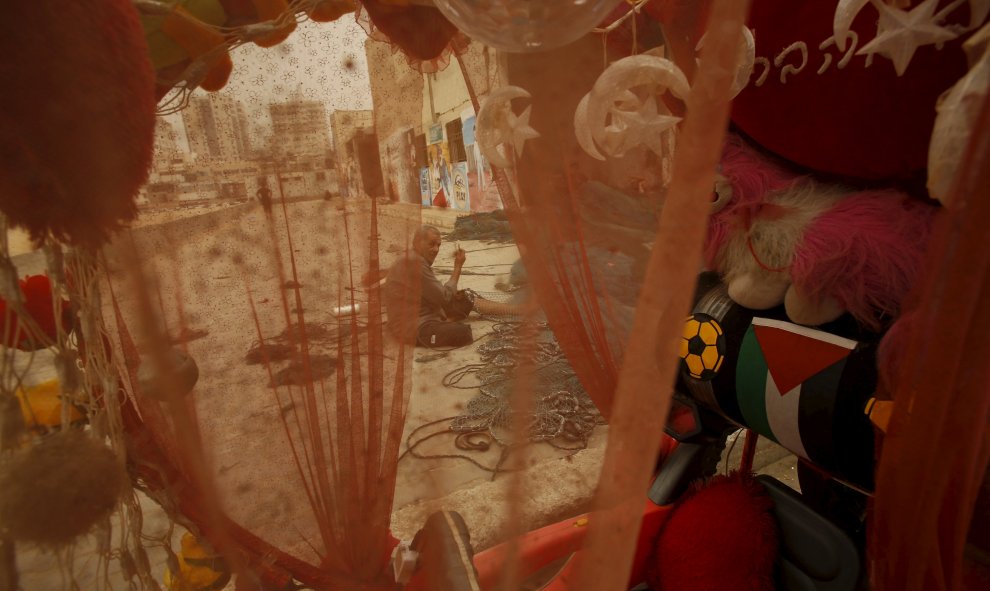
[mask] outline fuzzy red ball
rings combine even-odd
[[[719,591],[730,589],[737,591],[769,591],[773,589],[773,570],[778,551],[778,530],[772,511],[773,503],[763,486],[748,476],[736,474],[726,477],[717,477],[679,503],[658,538],[653,563],[648,572],[648,582],[654,591]]]
[[[41,331],[53,343],[57,338],[57,330],[54,304],[50,279],[44,275],[26,276],[18,283],[24,298],[25,309]],[[0,335],[4,335],[2,345],[10,347],[16,347],[22,350],[35,350],[45,345],[32,340],[21,328],[17,319],[12,312],[7,310],[7,302],[0,297]],[[62,299],[58,306],[60,311],[63,331],[72,330],[72,316],[68,302]],[[8,318],[10,323],[8,328]]]
[[[111,232],[136,215],[135,195],[146,178],[151,161],[156,108],[154,74],[139,17],[131,0],[33,0],[7,3],[0,23],[0,75],[4,82],[4,92],[0,93],[0,208],[14,224],[27,228],[36,239],[48,232],[60,240],[91,247],[103,243]]]

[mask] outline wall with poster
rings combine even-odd
[[[456,162],[452,168],[452,194],[451,207],[458,210],[471,211],[470,201],[468,162]]]
[[[449,148],[446,141],[429,144],[428,152],[431,186],[431,205],[441,207],[449,207],[453,193],[452,172],[450,164]],[[431,140],[433,136],[431,132]]]
[[[429,167],[424,167],[420,169],[420,183],[421,205],[428,208],[432,203],[432,197],[433,195],[431,183],[431,175]]]
[[[485,212],[501,208],[501,202],[494,181],[492,170],[487,160],[481,153],[480,147],[477,143],[475,129],[476,119],[472,109],[462,114],[463,130],[463,140],[467,157],[467,172],[470,207],[473,211]]]

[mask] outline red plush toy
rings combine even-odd
[[[764,488],[749,476],[738,473],[727,477],[716,477],[679,503],[658,537],[653,561],[647,575],[649,586],[655,591],[770,591],[774,589],[773,572],[778,550],[778,527],[772,512],[774,503]]]
[[[784,304],[790,320],[798,324],[821,325],[849,312],[864,326],[876,329],[898,315],[902,301],[917,277],[936,208],[895,190],[858,190],[804,175],[750,147],[739,138],[730,138],[725,149],[715,189],[716,197],[705,250],[706,266],[720,273],[734,302],[757,311]]]
[[[135,195],[146,178],[151,160],[156,107],[153,70],[139,17],[131,0],[33,0],[5,3],[0,25],[0,70],[3,74],[4,92],[0,93],[0,208],[11,223],[27,228],[36,240],[48,234],[71,243],[94,246],[104,242],[112,231],[136,215]]]
[[[55,314],[56,305],[53,301],[50,279],[44,275],[27,276],[20,281],[20,289],[24,297],[25,309],[49,342],[47,343],[31,338],[7,304],[6,300],[0,299],[0,335],[3,335],[3,345],[27,351],[43,348],[57,339],[57,330]],[[72,327],[72,318],[69,303],[62,299],[57,305],[61,315],[62,329],[68,333]]]

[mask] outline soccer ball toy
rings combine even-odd
[[[700,313],[696,313],[687,319],[682,336],[679,353],[683,370],[693,378],[705,381],[713,379],[719,371],[724,360],[726,349],[726,338],[722,328],[715,319],[708,315]]]

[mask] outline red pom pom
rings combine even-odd
[[[769,591],[773,589],[773,570],[778,551],[778,528],[772,513],[773,503],[763,486],[748,476],[735,474],[727,477],[717,477],[685,499],[676,507],[657,540],[654,562],[647,575],[649,585],[656,591],[699,591],[731,589],[735,591]]]
[[[140,20],[131,0],[81,0],[70,2],[55,0],[34,0],[7,3],[0,24],[0,67],[7,92],[0,93],[0,208],[13,223],[27,228],[35,239],[50,231],[57,239],[90,246],[103,242],[113,230],[136,215],[135,195],[145,180],[151,162],[156,108],[154,74]]]
[[[48,277],[44,275],[27,276],[20,283],[20,288],[24,298],[26,311],[50,341],[54,342],[57,338],[57,329],[52,294],[51,283]],[[36,350],[45,344],[36,342],[19,326],[18,320],[11,310],[8,313],[6,300],[0,299],[0,335],[4,335],[4,345],[24,350]],[[72,329],[68,302],[62,300],[59,305],[62,321],[63,330],[68,331]],[[8,318],[10,322],[9,329],[7,324]]]

